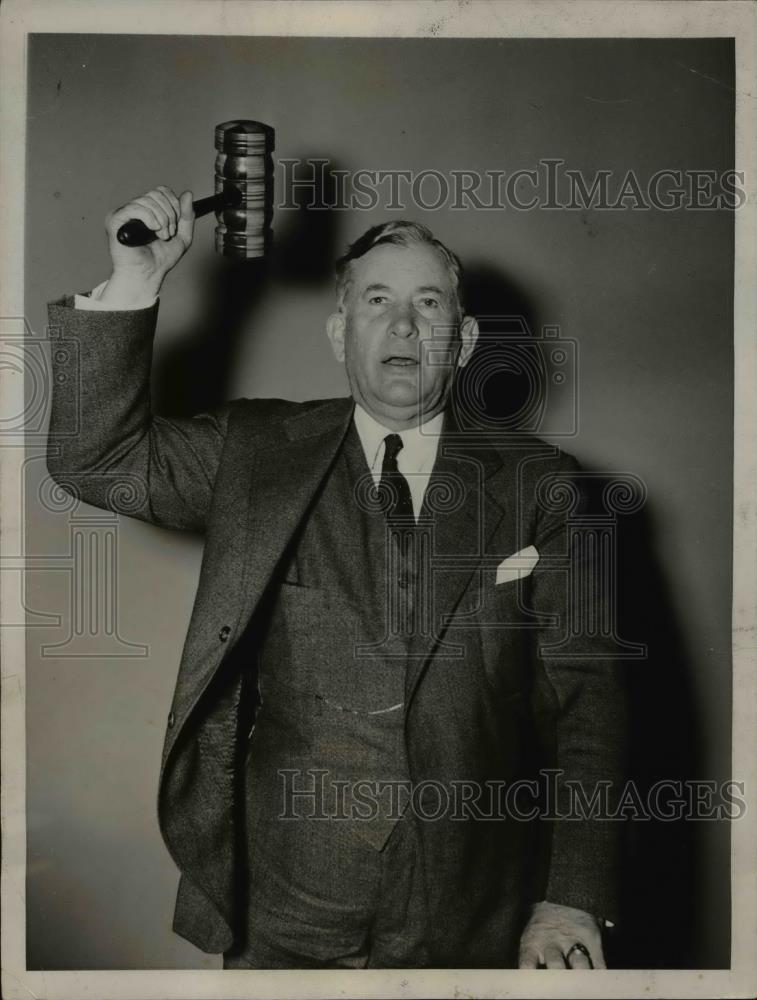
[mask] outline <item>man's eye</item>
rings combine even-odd
[[[435,308],[439,306],[438,300],[432,297],[426,297],[422,299],[422,303],[425,308]]]
[[[374,295],[369,298],[369,304],[381,304],[386,301],[386,296],[380,295]]]

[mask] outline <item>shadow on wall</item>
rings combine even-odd
[[[660,780],[684,782],[703,778],[700,749],[701,720],[695,701],[683,634],[677,621],[666,577],[655,554],[654,507],[649,502],[640,511],[620,520],[619,573],[620,636],[647,644],[649,654],[644,661],[629,661],[627,670],[629,702],[632,721],[629,770],[644,803],[650,787]],[[619,929],[613,964],[622,968],[687,968],[728,967],[730,963],[730,900],[725,897],[721,914],[715,918],[706,942],[699,940],[700,915],[705,904],[699,884],[703,859],[703,824],[684,819],[629,823],[622,875],[622,909],[625,927]]]
[[[461,424],[474,430],[482,424],[498,432],[522,429],[537,430],[541,411],[546,403],[546,387],[549,383],[548,358],[539,345],[538,335],[541,328],[541,319],[535,303],[528,293],[489,265],[476,262],[466,266],[463,283],[463,295],[466,312],[476,317],[479,325],[479,339],[466,367],[459,371],[455,387],[455,403]]]
[[[629,774],[645,802],[647,789],[659,779],[682,780],[701,777],[697,740],[699,725],[687,663],[666,580],[655,554],[651,498],[639,512],[619,518],[620,637],[649,647],[647,660],[628,660],[628,693],[632,718]],[[289,213],[288,226],[265,260],[240,262],[217,258],[208,272],[203,309],[195,329],[166,351],[156,373],[154,395],[157,412],[180,417],[212,408],[226,400],[231,371],[243,332],[272,287],[320,286],[331,280],[333,262],[339,253],[337,212],[307,209],[308,191],[298,191],[298,209]],[[680,821],[627,824],[622,879],[622,921],[608,942],[608,962],[615,968],[702,968],[702,942],[697,940],[695,916],[702,906],[696,877],[701,853],[700,825]],[[536,347],[536,363],[519,364],[507,345],[538,337],[542,325],[538,309],[528,293],[488,265],[479,263],[467,268],[464,293],[468,312],[480,318],[482,338],[456,387],[456,395],[475,400],[474,408],[491,427],[532,427],[544,401],[534,389],[551,384],[549,362]],[[726,902],[722,919],[723,941],[710,942],[710,952],[721,955],[711,966],[728,966],[729,933]],[[326,175],[324,191],[315,193],[327,203],[334,200],[333,177]],[[607,471],[594,482],[598,492],[613,476]]]
[[[647,646],[647,658],[626,660],[627,693],[631,722],[628,774],[646,804],[648,789],[658,781],[688,781],[702,778],[698,734],[701,730],[683,638],[675,614],[668,585],[654,548],[654,495],[638,511],[618,517],[618,633],[622,640]],[[698,916],[704,904],[698,880],[702,862],[702,824],[681,820],[626,823],[621,879],[621,922],[608,939],[608,962],[617,969],[729,967],[729,901],[724,898],[719,940],[698,941]],[[490,427],[533,431],[534,418],[544,411],[545,388],[554,389],[548,353],[536,346],[541,336],[540,310],[526,292],[486,264],[467,269],[464,293],[467,311],[478,318],[482,337],[456,385],[456,406],[470,412],[479,412]],[[603,490],[615,479],[610,471],[585,468],[591,474],[591,508],[601,512]],[[522,345],[530,338],[534,341],[533,351]]]
[[[702,778],[698,734],[702,727],[696,707],[683,636],[677,622],[667,582],[655,553],[654,518],[648,497],[645,506],[617,516],[617,634],[622,642],[646,646],[645,657],[624,659],[627,700],[630,720],[627,777],[643,807],[650,802],[649,790],[657,781],[684,782]],[[624,842],[620,875],[620,924],[607,937],[607,961],[611,968],[643,969],[728,967],[730,936],[727,900],[724,905],[719,940],[698,941],[698,917],[704,904],[698,882],[702,856],[701,825],[682,818],[671,820],[628,820],[624,826]],[[589,513],[604,513],[603,493],[619,479],[610,472],[591,470],[596,477],[589,481]],[[631,816],[637,798],[625,798]]]

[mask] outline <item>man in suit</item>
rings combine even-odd
[[[551,488],[582,502],[576,460],[534,437],[483,434],[452,403],[453,379],[474,351],[478,325],[462,311],[459,260],[423,227],[407,222],[373,227],[337,264],[337,308],[327,321],[327,337],[346,370],[351,397],[298,403],[281,400],[240,400],[185,420],[152,415],[149,390],[152,344],[160,285],[193,241],[192,194],[159,187],[107,217],[113,275],[92,293],[51,304],[49,322],[80,342],[80,380],[55,380],[48,465],[56,480],[86,501],[166,526],[206,532],[204,560],[166,732],[159,792],[160,829],[181,876],[173,928],[206,952],[223,952],[225,968],[497,967],[602,968],[602,926],[616,919],[617,824],[588,816],[545,821],[538,767],[551,780],[552,811],[577,783],[590,795],[599,782],[618,782],[623,756],[623,704],[617,666],[607,641],[564,622],[577,568],[568,553],[568,506],[543,501]],[[130,218],[140,218],[159,238],[144,248],[123,248],[114,234]],[[584,566],[581,591],[597,611],[605,595]],[[79,407],[81,432],[74,439],[54,434]],[[512,789],[537,796],[531,809]]]

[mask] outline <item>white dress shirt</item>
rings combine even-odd
[[[74,306],[76,309],[109,311],[116,311],[112,305],[104,304],[99,300],[109,280],[105,280],[96,286],[89,295],[74,294]],[[154,304],[156,297],[148,305],[139,308],[148,308]]]
[[[435,460],[443,422],[443,413],[438,414],[426,423],[398,432],[393,431],[379,424],[360,404],[356,404],[354,416],[355,424],[369,468],[377,486],[380,480],[385,448],[384,440],[388,434],[398,433],[404,444],[397,457],[398,468],[408,481],[416,520],[419,516],[425,493]]]

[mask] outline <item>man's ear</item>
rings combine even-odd
[[[467,363],[478,339],[479,331],[477,321],[474,317],[466,315],[461,322],[460,329],[461,348],[458,357],[457,363],[459,367],[464,367]]]
[[[344,313],[338,311],[331,314],[327,319],[326,330],[328,338],[337,361],[343,363],[345,359],[345,341],[346,321]]]

